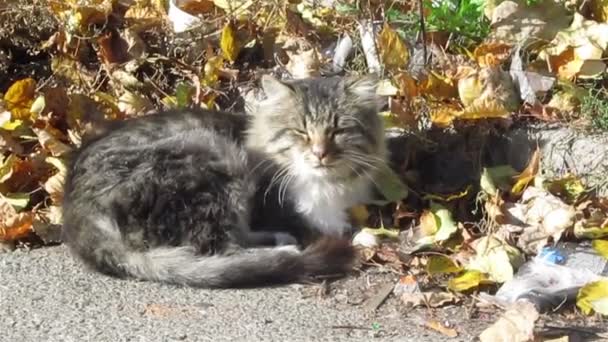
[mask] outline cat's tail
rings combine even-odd
[[[302,281],[314,276],[333,276],[342,274],[351,270],[355,257],[355,251],[349,241],[331,237],[324,237],[301,251],[294,246],[286,246],[270,248],[256,248],[239,250],[232,254],[208,256],[196,254],[194,249],[187,247],[166,247],[137,251],[126,247],[122,241],[106,242],[93,252],[95,256],[91,258],[90,253],[88,258],[80,253],[89,264],[101,272],[117,276],[128,277],[144,280],[207,288],[230,288],[275,285]],[[82,251],[86,254],[90,252]]]

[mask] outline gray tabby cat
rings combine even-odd
[[[315,79],[284,83],[265,76],[261,82],[268,99],[259,104],[250,117],[210,111],[170,111],[116,123],[112,129],[83,143],[70,162],[64,197],[64,239],[74,253],[89,266],[108,275],[200,287],[245,287],[301,281],[311,276],[342,273],[348,270],[354,258],[354,252],[348,240],[342,238],[350,228],[346,212],[348,207],[367,198],[371,185],[370,176],[383,160],[385,150],[375,93],[375,81],[368,79]],[[296,243],[296,238],[307,246],[302,250],[289,244]],[[314,236],[312,244],[304,238]]]

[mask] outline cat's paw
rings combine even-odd
[[[275,245],[278,246],[293,245],[297,245],[297,240],[291,235],[287,233],[284,233],[280,232],[278,233],[274,233],[275,241]]]

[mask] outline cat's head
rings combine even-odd
[[[248,133],[248,145],[271,155],[274,160],[294,174],[315,177],[346,178],[367,176],[383,162],[385,157],[385,145],[382,122],[378,114],[380,101],[376,94],[377,79],[371,76],[352,78],[333,77],[308,79],[286,82],[282,82],[270,76],[263,76],[262,87],[266,95],[266,99],[257,104],[252,114],[252,126]]]

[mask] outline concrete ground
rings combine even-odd
[[[184,288],[152,283],[118,280],[87,271],[74,261],[64,246],[0,253],[0,341],[46,341],[50,342],[89,341],[358,341],[470,341],[489,321],[482,324],[466,320],[459,323],[455,317],[465,315],[449,314],[438,320],[453,324],[459,334],[457,338],[450,338],[424,326],[430,309],[403,311],[396,298],[391,298],[374,313],[366,304],[374,297],[369,278],[362,274],[356,279],[338,281],[323,291],[320,285],[292,285],[283,287],[248,290],[207,290]],[[461,314],[466,308],[453,307]]]

